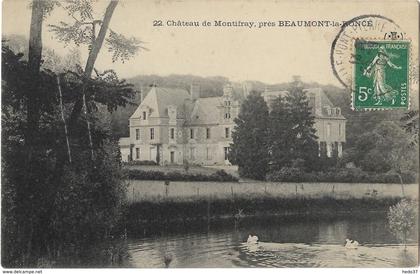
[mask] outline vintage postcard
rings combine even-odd
[[[1,127],[1,263],[4,273],[19,274],[22,268],[38,273],[45,269],[79,268],[401,268],[398,273],[418,273],[419,157],[419,2],[412,0],[339,1],[329,0],[2,0]]]

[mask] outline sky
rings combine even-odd
[[[212,22],[216,20],[233,21],[238,20],[251,21],[308,20],[329,20],[344,21],[363,14],[381,14],[396,21],[414,40],[418,41],[418,9],[416,1],[331,1],[290,1],[222,0],[174,1],[128,0],[119,2],[111,21],[110,28],[127,36],[132,36],[144,42],[149,51],[141,51],[132,59],[123,63],[113,63],[110,55],[106,50],[101,50],[96,66],[99,70],[114,69],[120,77],[127,78],[140,74],[156,74],[160,75],[179,74],[192,74],[200,76],[224,76],[233,81],[258,80],[270,84],[290,81],[293,75],[300,75],[305,82],[340,85],[333,74],[330,62],[330,52],[331,44],[339,29],[338,27],[320,28],[289,28],[271,27],[263,28],[183,27],[170,27],[165,25],[168,20],[196,21],[201,22],[205,20]],[[3,0],[2,34],[29,35],[30,13],[28,0]],[[61,20],[70,22],[71,18],[60,8],[56,8],[44,23],[43,41],[45,46],[52,48],[59,54],[65,54],[72,46],[65,47],[55,39],[48,30],[48,24],[56,24]],[[96,17],[101,18],[109,1],[99,0],[95,6]],[[153,26],[153,20],[163,20],[164,27]],[[82,56],[86,57],[87,49],[81,47]],[[418,54],[415,47],[413,53]]]

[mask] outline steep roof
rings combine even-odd
[[[200,98],[195,101],[194,107],[188,120],[187,121],[188,123],[193,125],[196,124],[217,124],[219,119],[218,118],[218,107],[223,105],[222,97],[209,97],[207,98]]]
[[[345,117],[341,114],[341,110],[338,115],[338,113],[334,112],[333,108],[337,109],[338,107],[334,106],[328,97],[325,93],[321,88],[310,88],[304,90],[307,91],[307,94],[311,94],[311,93],[315,95],[318,102],[316,102],[316,107],[315,116],[319,118],[340,119],[345,121]],[[330,113],[328,113],[328,109],[330,109]]]
[[[346,119],[342,114],[332,113],[332,111],[329,115],[327,109],[329,108],[331,109],[335,107],[331,102],[328,97],[321,88],[309,88],[303,90],[307,92],[307,96],[314,95],[315,99],[314,113],[315,117],[321,118],[342,119]],[[283,96],[287,95],[288,91],[282,90],[284,91],[265,91],[262,95],[267,102],[273,97]]]
[[[167,109],[169,105],[173,105],[177,107],[177,116],[179,117],[183,116],[184,112],[184,101],[190,97],[189,92],[184,89],[176,88],[172,88],[152,87],[152,88],[136,110],[130,118],[137,118],[141,117],[141,110],[143,106],[148,106],[152,111],[149,117],[168,117]]]

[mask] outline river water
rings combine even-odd
[[[146,268],[165,267],[165,260],[169,267],[409,267],[417,264],[417,238],[414,232],[409,238],[409,243],[406,250],[387,229],[386,216],[381,213],[361,216],[357,217],[351,216],[337,218],[295,217],[251,217],[243,219],[235,225],[233,220],[226,220],[218,224],[212,224],[193,229],[168,227],[162,231],[153,231],[142,237],[131,237],[128,241],[128,249],[130,256],[130,266],[135,267]],[[348,249],[343,246],[346,238],[357,240],[360,244],[357,249]],[[260,243],[256,245],[247,245],[246,241],[250,233],[259,236]]]

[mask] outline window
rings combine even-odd
[[[327,137],[330,137],[331,135],[331,124],[328,123],[326,129],[326,133]]]
[[[209,139],[210,139],[210,135],[211,137],[210,132],[210,128],[206,128],[206,138]]]
[[[311,109],[312,111],[315,107],[315,97],[314,95],[310,95],[309,97],[309,101],[308,105]]]
[[[231,117],[230,108],[229,106],[226,110],[225,114],[224,115],[225,120],[226,119],[230,119]],[[230,101],[229,104],[230,106]]]
[[[194,139],[194,129],[191,128],[190,131],[190,139]]]
[[[225,138],[230,138],[230,128],[226,127],[228,128],[225,128]]]
[[[136,159],[140,159],[140,148],[136,148],[135,152],[136,150]]]
[[[327,157],[332,157],[332,144],[331,143],[327,143]]]
[[[229,147],[224,147],[224,159],[227,160],[228,160],[229,151]]]
[[[326,142],[320,142],[320,148],[319,155],[323,157],[326,157],[327,155],[327,147]]]
[[[192,147],[190,149],[190,158],[191,160],[195,160],[195,149],[196,148]]]
[[[341,124],[340,122],[338,129],[338,135],[341,136]]]
[[[143,115],[143,120],[146,120],[147,116],[147,114],[144,110]]]
[[[175,137],[175,130],[176,129],[172,128],[170,130],[170,139],[174,139]]]
[[[138,128],[136,128],[136,140],[140,140],[140,129]]]
[[[153,140],[155,136],[154,135],[154,128],[150,128],[150,139]]]
[[[176,152],[172,151],[170,153],[170,162],[173,163],[175,162],[175,153]]]
[[[211,160],[212,158],[212,153],[211,148],[207,147],[206,150],[206,158],[207,160]]]

